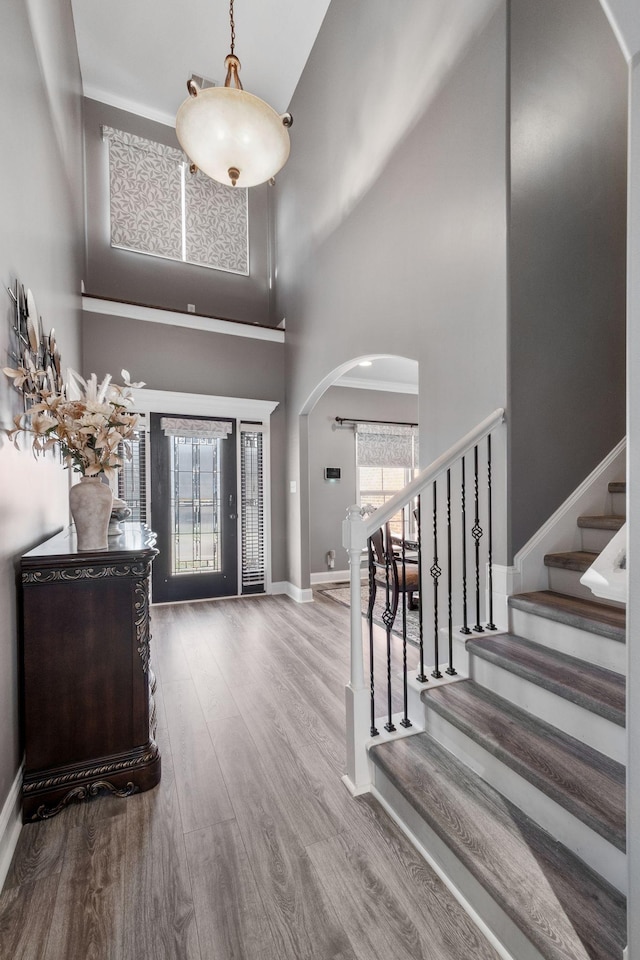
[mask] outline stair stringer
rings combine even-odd
[[[608,491],[609,482],[617,480],[626,473],[626,438],[623,438],[604,459],[518,552],[511,566],[494,565],[494,578],[496,621],[501,627],[507,628],[508,622],[507,599],[511,594],[548,589],[548,572],[543,560],[546,554],[561,551],[581,549],[582,540],[577,518],[583,515],[592,515],[612,513],[612,496]]]

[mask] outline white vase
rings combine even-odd
[[[80,482],[72,486],[69,493],[70,510],[75,524],[77,541],[77,551],[82,552],[107,549],[108,544],[107,535],[113,497],[111,489],[97,477],[82,477]]]

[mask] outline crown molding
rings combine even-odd
[[[362,378],[344,376],[335,381],[334,386],[359,389],[418,395],[419,391],[418,384],[391,381],[377,380],[366,380]]]
[[[127,112],[143,118],[157,122],[175,129],[175,117],[162,111],[155,110],[132,100],[109,93],[87,84],[83,84],[83,93],[84,97]]]

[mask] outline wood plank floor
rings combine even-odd
[[[50,822],[25,826],[0,901],[0,957],[15,960],[336,960],[495,960],[498,954],[488,945],[440,881],[371,798],[352,799],[340,781],[344,766],[344,685],[348,677],[348,609],[318,594],[315,604],[297,605],[285,597],[253,598],[156,607],[152,611],[152,657],[157,678],[158,738],[162,755],[162,781],[155,790],[124,800],[107,797],[67,809]],[[377,652],[377,669],[384,674],[385,645]]]

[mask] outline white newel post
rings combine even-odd
[[[369,693],[365,686],[363,650],[363,621],[361,609],[361,557],[367,543],[364,520],[357,505],[348,508],[347,517],[343,522],[343,545],[349,554],[350,582],[350,646],[351,652],[350,683],[345,687],[347,755],[347,771],[343,781],[354,795],[368,791],[370,787],[370,774],[366,748],[369,726]]]

